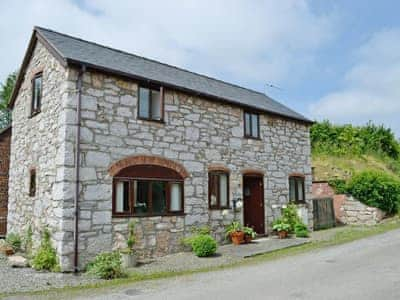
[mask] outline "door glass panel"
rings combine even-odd
[[[154,120],[161,120],[161,105],[160,92],[155,90],[152,90],[151,93],[151,99],[152,97],[151,104],[151,108],[152,114],[151,118]]]
[[[117,182],[116,189],[116,206],[115,211],[118,213],[129,212],[129,182]]]
[[[148,211],[148,200],[149,184],[151,184],[147,181],[135,181],[134,184],[136,192],[135,202],[134,206],[134,210],[135,214],[146,214]]]
[[[228,177],[226,174],[222,174],[221,173],[219,182],[220,184],[219,188],[220,194],[220,206],[223,207],[227,207],[228,205]]]
[[[139,107],[139,116],[143,118],[149,118],[150,116],[149,112],[150,110],[150,90],[145,88],[140,88],[139,91],[139,102],[140,100]]]
[[[152,184],[152,209],[154,214],[158,214],[165,213],[166,211],[166,183],[164,182],[153,181]]]
[[[181,193],[181,184],[176,183],[172,183],[170,187],[170,211],[173,212],[180,211],[182,210],[181,203],[182,196]]]

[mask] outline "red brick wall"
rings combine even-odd
[[[313,182],[312,185],[312,194],[313,198],[318,198],[333,197],[334,195],[335,194],[333,188],[329,186],[328,182]]]
[[[7,129],[7,130],[0,132],[0,236],[5,235],[6,233],[7,204],[8,202],[8,184],[9,164],[10,152],[11,132],[11,128]]]

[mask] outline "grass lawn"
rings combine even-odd
[[[96,289],[109,288],[145,280],[150,280],[173,277],[192,274],[202,272],[206,272],[237,267],[265,262],[290,256],[304,253],[326,247],[338,245],[379,234],[396,229],[400,229],[400,217],[395,217],[390,220],[375,226],[365,227],[352,226],[344,227],[340,227],[323,231],[315,232],[313,240],[309,243],[298,246],[283,249],[244,259],[243,261],[217,267],[187,270],[180,272],[164,272],[148,274],[144,274],[130,273],[127,278],[117,279],[85,286],[73,287],[67,287],[59,289],[54,289],[43,291],[25,293],[17,294],[22,297],[37,296],[44,299],[53,299],[68,295],[72,296],[87,289]],[[11,296],[11,294],[0,294],[0,298],[7,296]]]

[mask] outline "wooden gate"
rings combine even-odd
[[[313,206],[314,226],[314,230],[324,229],[333,227],[336,225],[335,220],[333,200],[333,198],[316,198],[318,199],[313,199]]]

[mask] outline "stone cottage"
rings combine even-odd
[[[190,233],[193,226],[209,226],[217,239],[222,241],[225,226],[235,218],[252,227],[261,235],[270,234],[272,221],[280,215],[282,206],[291,200],[298,203],[304,219],[312,228],[311,172],[309,126],[312,122],[264,94],[172,66],[42,28],[35,27],[10,103],[13,110],[9,190],[8,231],[22,233],[31,224],[36,238],[45,226],[50,228],[63,271],[79,269],[98,253],[125,246],[127,223],[136,219],[137,249],[142,258],[180,251],[180,239]]]

